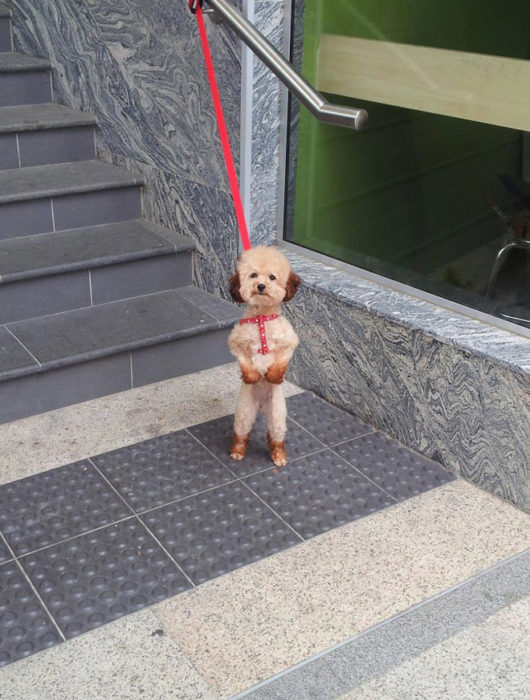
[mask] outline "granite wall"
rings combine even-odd
[[[16,49],[24,53],[46,57],[51,60],[56,101],[98,115],[97,145],[99,158],[143,172],[146,176],[145,213],[147,217],[193,239],[197,246],[194,275],[197,283],[210,291],[226,296],[226,280],[238,251],[236,227],[195,20],[183,0],[11,0]],[[227,28],[207,22],[231,142],[238,162],[240,118],[240,44]]]
[[[397,438],[410,447],[438,461],[452,471],[530,512],[530,340],[469,318],[291,253],[291,263],[305,281],[294,306],[287,305],[287,311],[300,336],[300,346],[291,364],[290,379],[358,415],[369,423]]]

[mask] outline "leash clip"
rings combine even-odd
[[[203,9],[203,0],[189,0],[189,8],[192,14],[196,14],[198,5],[200,7],[203,15],[215,15],[215,10],[212,8],[207,9]],[[222,20],[221,18],[215,22],[219,24]],[[216,19],[213,16],[212,19]]]

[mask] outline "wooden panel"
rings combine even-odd
[[[472,53],[446,50],[326,34],[322,34],[318,57],[317,88],[324,92],[340,95],[523,130],[530,130],[530,61]]]

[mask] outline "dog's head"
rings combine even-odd
[[[276,247],[258,246],[241,254],[236,263],[236,272],[229,278],[229,288],[232,298],[239,303],[247,303],[252,306],[263,307],[274,305],[291,299],[295,294],[300,283],[300,278],[293,272],[287,259]]]

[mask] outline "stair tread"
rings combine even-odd
[[[108,189],[144,185],[144,178],[142,174],[129,171],[98,160],[83,161],[27,167],[0,171],[0,204],[9,202]]]
[[[66,366],[120,352],[127,351],[227,327],[239,317],[238,309],[232,303],[217,299],[203,290],[197,290],[192,303],[186,296],[186,287],[183,293],[181,288],[142,296],[8,324],[4,327],[36,361],[31,365],[27,365],[18,357],[19,366],[14,368],[8,353],[0,353],[0,379],[4,380],[38,371]]]
[[[0,18],[9,17],[11,17],[11,10],[6,6],[4,4],[0,4]]]
[[[0,133],[29,131],[80,126],[96,125],[96,117],[91,114],[71,109],[62,105],[51,103],[0,107]]]
[[[142,219],[128,221],[43,234],[0,240],[0,284],[47,275],[167,254],[192,250],[194,246],[190,240],[177,234],[172,234],[172,243],[165,237],[169,232],[156,224]]]
[[[50,62],[46,59],[27,55],[16,52],[0,52],[0,72],[19,72],[45,70],[49,70],[51,66]]]

